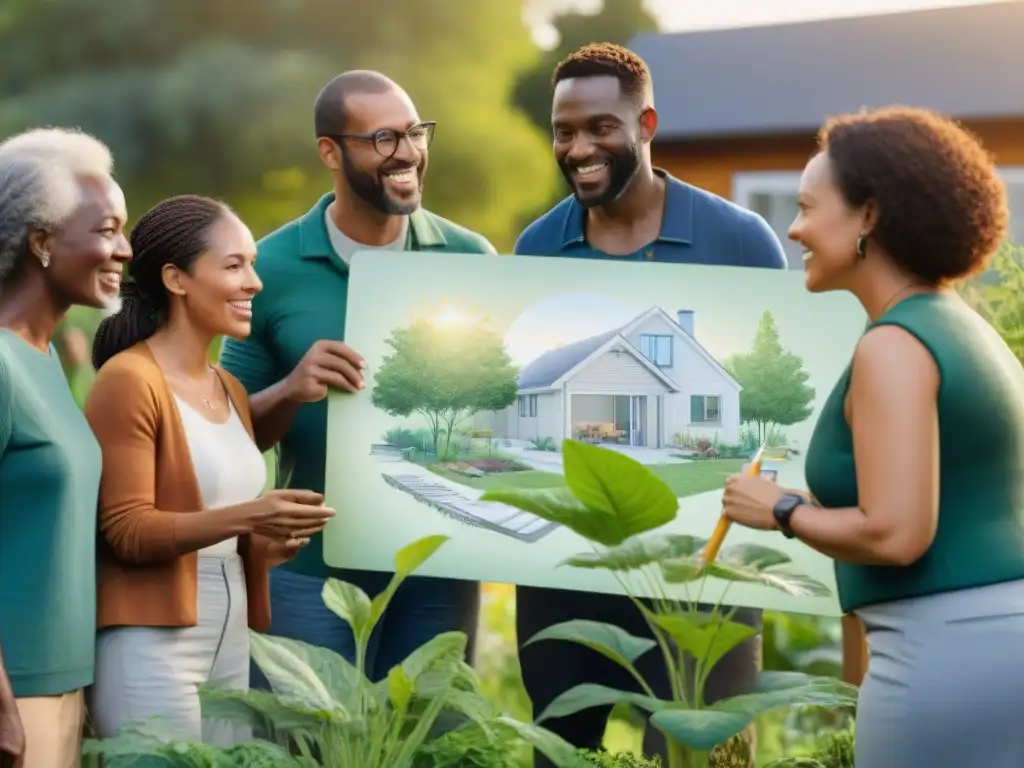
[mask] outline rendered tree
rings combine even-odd
[[[809,376],[803,367],[803,360],[782,347],[773,316],[767,310],[762,316],[750,352],[733,356],[724,365],[743,388],[740,397],[741,421],[757,425],[759,440],[764,440],[771,425],[788,426],[805,421],[813,413],[810,404],[816,392],[807,383]]]
[[[420,320],[409,327],[394,330],[387,342],[393,351],[384,361],[376,375],[372,399],[374,406],[393,416],[407,417],[414,413],[422,415],[429,423],[435,455],[439,455],[440,437],[444,435],[444,448],[447,453],[455,425],[479,411],[504,409],[515,402],[517,391],[517,371],[498,336],[481,325],[472,323],[440,325]]]

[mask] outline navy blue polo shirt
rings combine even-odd
[[[611,255],[597,250],[588,243],[585,236],[585,210],[572,194],[528,226],[519,237],[514,247],[515,255],[552,256],[595,259],[606,259],[786,269],[787,259],[777,236],[762,217],[725,199],[676,179],[662,169],[654,169],[666,182],[665,208],[661,231],[657,239],[630,255]]]

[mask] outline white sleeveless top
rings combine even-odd
[[[266,463],[229,400],[230,415],[227,421],[220,424],[212,423],[187,402],[175,396],[191,455],[205,514],[214,513],[219,509],[253,500],[261,494],[267,479]],[[199,555],[226,556],[237,552],[237,538],[234,537],[200,550]]]

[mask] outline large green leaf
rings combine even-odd
[[[663,614],[645,610],[645,614],[658,626],[666,631],[679,648],[689,653],[703,665],[704,669],[713,668],[727,653],[758,633],[753,627],[724,619],[721,615],[698,612],[678,612]]]
[[[664,560],[660,562],[663,578],[670,583],[687,583],[708,575],[726,581],[756,583],[799,597],[823,597],[831,595],[831,590],[824,584],[812,578],[798,569],[787,554],[758,544],[744,543],[723,548],[715,560],[705,565],[698,554]]]
[[[309,667],[313,673],[324,685],[336,705],[348,708],[355,704],[355,695],[359,686],[369,686],[369,680],[341,655],[329,649],[294,639],[278,636],[272,636],[272,642],[287,649]],[[250,629],[250,636],[259,634]]]
[[[597,652],[630,671],[635,671],[632,665],[641,656],[658,645],[654,639],[636,637],[616,625],[586,620],[571,620],[544,628],[528,640],[525,645],[545,640],[557,640],[575,642]]]
[[[494,488],[481,495],[480,500],[505,504],[526,511],[548,521],[563,525],[586,539],[608,546],[614,546],[626,539],[629,535],[618,518],[588,509],[573,494],[566,485],[550,488],[537,489],[529,488]]]
[[[328,578],[325,582],[321,594],[324,605],[348,624],[357,640],[364,636],[368,636],[372,628],[370,621],[371,613],[371,601],[364,591],[355,585],[332,578]]]
[[[257,730],[267,729],[273,737],[274,733],[313,732],[321,730],[326,722],[338,724],[345,721],[346,714],[340,710],[325,710],[311,708],[307,705],[270,692],[256,689],[241,690],[219,685],[208,684],[199,686],[199,690],[203,717],[247,724]]]
[[[414,685],[416,696],[422,699],[429,699],[442,694],[458,681],[464,684],[460,687],[474,689],[477,683],[472,668],[464,663],[467,639],[464,633],[455,631],[438,634],[413,651],[400,665],[404,672]]]
[[[269,681],[273,690],[282,696],[300,701],[314,709],[330,710],[341,709],[341,703],[334,700],[326,686],[314,672],[312,668],[295,648],[294,641],[288,643],[279,638],[250,632],[250,651],[252,658]]]
[[[619,452],[573,440],[564,440],[562,447],[566,484],[586,508],[619,518],[626,538],[658,528],[674,519],[678,510],[678,498],[647,466]]]
[[[710,750],[737,734],[743,731],[752,719],[743,713],[718,711],[711,709],[671,709],[657,712],[651,715],[649,722],[669,739],[694,749],[705,751]]]
[[[570,744],[556,734],[536,724],[524,723],[509,717],[500,717],[497,722],[509,728],[521,738],[550,760],[556,768],[593,768],[593,763],[581,755],[576,747]]]
[[[446,542],[449,537],[440,535],[434,535],[421,538],[402,548],[395,555],[394,559],[395,571],[388,585],[384,591],[375,596],[371,602],[368,623],[363,637],[368,640],[369,636],[386,609],[388,604],[402,582],[436,552],[438,548]]]
[[[600,552],[581,553],[573,556],[563,563],[578,568],[599,568],[615,571],[626,571],[635,570],[666,559],[686,557],[698,554],[708,540],[681,534],[654,534],[647,536],[630,538],[619,545]]]
[[[575,686],[556,697],[535,720],[539,722],[552,718],[564,717],[594,707],[615,705],[621,702],[630,704],[646,711],[655,712],[668,708],[680,706],[679,704],[650,697],[643,694],[617,690],[606,686],[586,683]]]
[[[857,689],[834,678],[818,678],[794,672],[764,672],[759,675],[751,692],[717,702],[706,709],[696,710],[659,710],[651,716],[650,722],[670,738],[695,749],[709,750],[739,733],[759,715],[775,709],[810,706],[836,708],[855,706]]]

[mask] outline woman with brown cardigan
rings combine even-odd
[[[285,560],[333,515],[319,494],[305,491],[272,491],[261,497],[266,481],[266,465],[254,439],[248,399],[238,380],[208,362],[207,350],[217,336],[246,337],[250,331],[251,301],[262,287],[254,269],[257,248],[248,229],[225,205],[207,198],[186,196],[167,199],[143,215],[131,233],[132,258],[119,312],[103,322],[94,341],[93,358],[99,372],[84,409],[104,453],[99,515],[102,536],[98,553],[98,629],[95,679],[89,709],[100,736],[110,737],[125,723],[159,716],[184,738],[228,746],[245,736],[228,726],[203,724],[196,684],[212,682],[244,689],[249,685],[248,627],[263,631],[270,625],[267,568]]]

